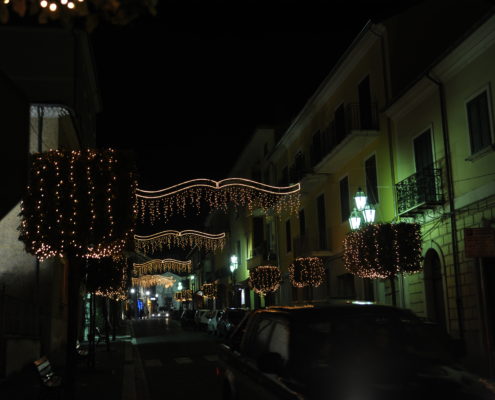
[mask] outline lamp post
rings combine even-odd
[[[195,275],[193,274],[192,273],[189,277],[189,285],[191,292],[192,310],[194,310],[194,299],[195,281]]]
[[[355,206],[349,217],[349,224],[352,230],[356,230],[359,229],[362,223],[366,224],[370,224],[374,222],[376,212],[373,206],[367,202],[367,197],[360,187],[359,187],[357,192],[355,196],[354,195]]]
[[[235,272],[238,267],[238,259],[237,255],[232,255],[230,258],[230,267],[232,283],[232,303],[236,302],[235,301]]]

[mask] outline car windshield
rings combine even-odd
[[[381,359],[418,359],[436,362],[451,362],[452,358],[449,352],[449,340],[435,325],[425,323],[419,319],[403,315],[389,315],[377,314],[351,313],[335,317],[324,315],[324,318],[313,319],[296,323],[292,340],[293,354],[296,362],[314,367],[327,367],[339,359],[344,359],[348,361],[363,362]]]

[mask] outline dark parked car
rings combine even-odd
[[[434,325],[426,323],[410,311],[388,306],[346,302],[323,307],[278,307],[252,311],[238,326],[226,342],[220,346],[220,362],[223,381],[224,399],[274,399],[401,400],[426,399],[487,400],[495,398],[495,384],[463,369],[457,361],[462,353],[462,347]]]
[[[231,333],[237,325],[242,319],[248,311],[247,309],[239,308],[226,308],[217,323],[217,332],[218,336],[223,337],[227,337],[229,333]]]
[[[195,314],[194,310],[184,310],[181,315],[180,319],[181,327],[184,328],[194,328],[194,314]]]

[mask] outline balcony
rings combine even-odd
[[[334,173],[348,160],[350,155],[356,154],[366,146],[373,142],[379,134],[378,113],[376,104],[375,103],[365,112],[359,104],[348,104],[342,117],[338,118],[331,122],[327,128],[320,133],[319,137],[314,138],[310,151],[311,155],[311,164],[315,169],[316,172],[325,173]]]
[[[247,261],[247,268],[249,269],[254,268],[258,266],[265,265],[272,265],[276,264],[276,254],[269,249],[268,250],[268,245],[265,240],[256,247],[251,250],[250,258]]]
[[[294,258],[305,257],[322,257],[331,256],[333,253],[327,248],[320,248],[316,237],[312,237],[308,235],[304,235],[293,239],[293,250]],[[329,229],[327,229],[327,240],[329,236]]]
[[[396,189],[397,199],[398,215],[405,217],[410,217],[423,212],[428,209],[434,208],[444,202],[442,186],[442,168],[426,168],[421,171],[414,174],[403,180],[395,185]]]

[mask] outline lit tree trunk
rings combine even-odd
[[[76,345],[78,330],[78,312],[80,280],[80,266],[81,260],[75,257],[72,253],[68,253],[67,256],[68,280],[68,304],[67,327],[66,368],[66,375],[64,385],[65,388],[64,393],[66,399],[73,399],[75,394],[76,367],[77,361]]]
[[[396,306],[397,304],[396,293],[395,280],[395,276],[390,276],[389,279],[391,287],[391,291],[392,301],[393,306]]]

